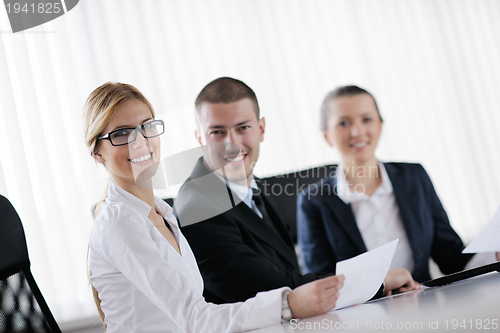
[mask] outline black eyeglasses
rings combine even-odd
[[[161,120],[155,120],[143,124],[135,128],[123,128],[115,130],[104,135],[97,139],[104,140],[109,140],[113,146],[117,146],[126,145],[131,143],[135,141],[137,137],[137,131],[141,131],[142,136],[145,138],[150,138],[158,136],[164,133],[164,122]]]

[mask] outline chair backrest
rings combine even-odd
[[[25,268],[29,268],[30,264],[27,249],[23,227],[18,215],[8,199],[0,195],[0,226],[1,230],[0,235],[0,272],[10,275],[20,271]]]
[[[61,331],[47,305],[30,271],[30,265],[23,226],[17,213],[9,200],[0,195],[0,332],[13,333],[21,332],[60,333]]]
[[[259,188],[274,198],[274,200],[284,221],[290,228],[294,243],[298,242],[297,241],[296,212],[297,208],[296,202],[298,194],[306,190],[308,186],[328,177],[332,177],[338,165],[325,165],[287,174],[274,176],[260,179],[259,184]]]

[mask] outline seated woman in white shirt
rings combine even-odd
[[[336,262],[355,256],[399,238],[397,249],[390,268],[403,268],[409,270],[416,281],[422,282],[430,279],[429,268],[429,257],[437,263],[443,273],[448,274],[495,260],[495,254],[461,255],[464,247],[462,241],[452,228],[446,214],[427,174],[420,164],[400,163],[382,163],[374,155],[382,129],[382,120],[375,100],[369,92],[356,86],[343,86],[329,93],[324,100],[321,112],[321,125],[325,140],[340,152],[341,162],[333,175],[312,186],[298,197],[297,213],[298,237],[306,271],[321,274],[334,273]]]

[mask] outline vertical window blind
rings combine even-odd
[[[34,276],[58,321],[65,322],[97,315],[87,283],[86,261],[87,245],[93,222],[89,208],[104,196],[107,173],[93,162],[83,142],[81,109],[88,93],[106,81],[119,81],[135,85],[149,98],[158,114],[168,119],[164,151],[174,154],[197,146],[194,136],[193,103],[197,94],[206,83],[220,76],[231,76],[242,80],[255,90],[267,125],[256,174],[262,176],[292,171],[338,161],[337,153],[326,145],[319,130],[319,108],[326,93],[339,85],[356,84],[373,92],[385,121],[377,155],[383,161],[413,161],[422,163],[429,173],[456,230],[468,243],[486,226],[500,202],[500,135],[500,61],[500,2],[493,0],[430,0],[412,1],[390,0],[202,0],[192,1],[86,0],[60,18],[23,32],[12,34],[6,12],[0,9],[0,193],[10,199],[24,223]]]

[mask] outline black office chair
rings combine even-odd
[[[0,333],[62,333],[49,309],[30,271],[30,265],[25,236],[22,224],[16,211],[8,199],[0,195]]]

